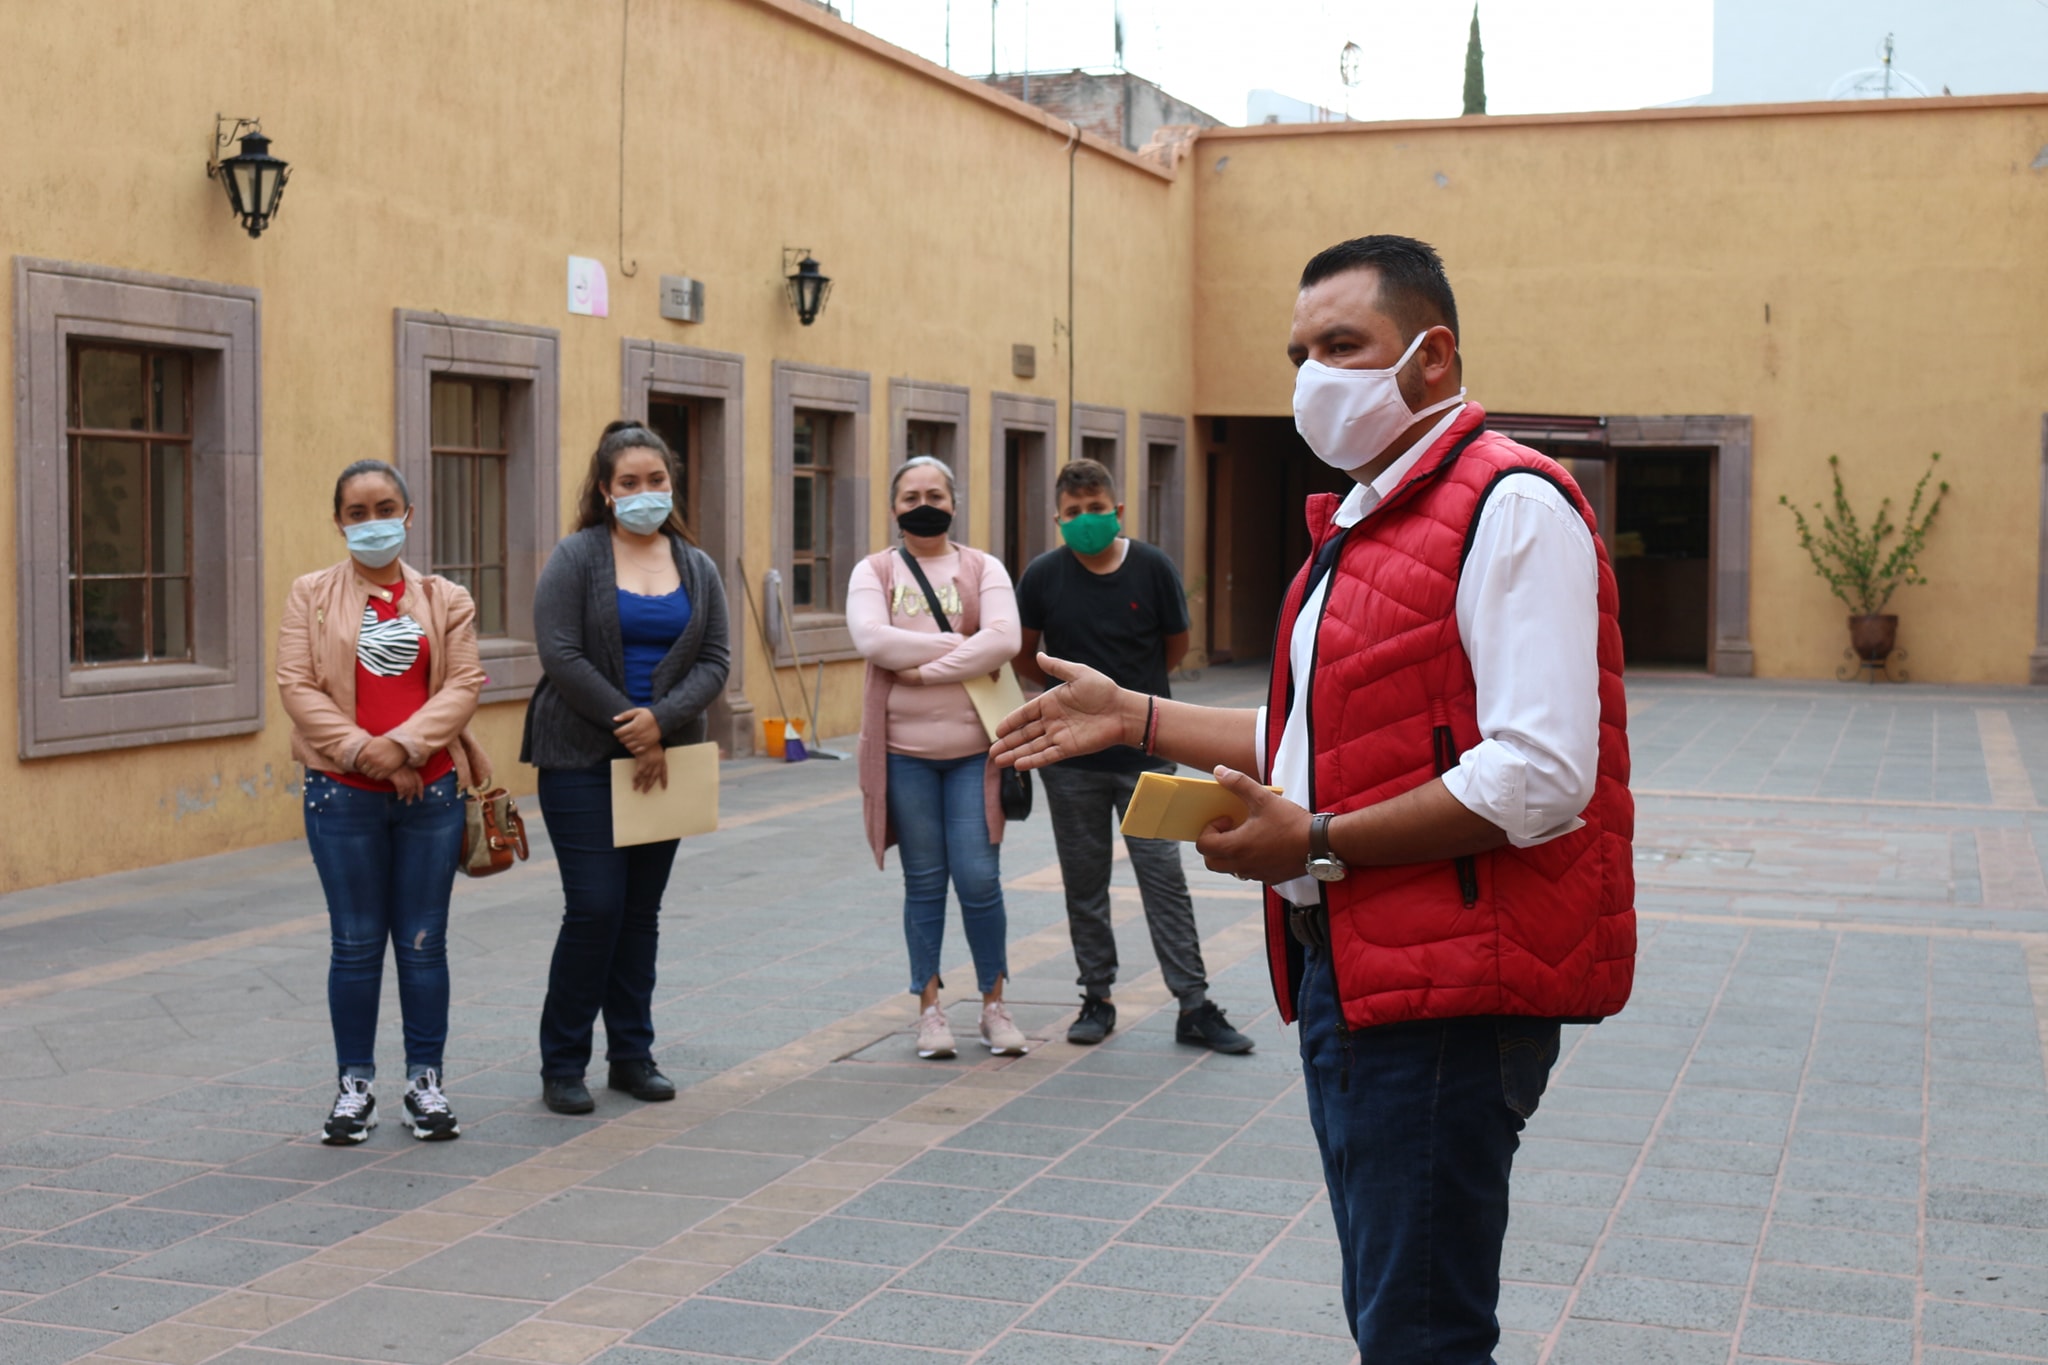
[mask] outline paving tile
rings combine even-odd
[[[1057,1290],[1018,1325],[1028,1330],[1167,1345],[1179,1340],[1210,1307],[1203,1299],[1072,1285]]]
[[[668,1139],[668,1145],[756,1153],[809,1157],[819,1155],[838,1144],[856,1137],[869,1125],[865,1120],[849,1118],[811,1117],[738,1111],[720,1115]]]
[[[1200,1164],[1199,1158],[1185,1155],[1110,1148],[1089,1144],[1076,1149],[1047,1170],[1055,1176],[1167,1187],[1177,1182]]]
[[[133,1258],[126,1252],[57,1246],[34,1242],[21,1242],[0,1249],[0,1291],[45,1294],[127,1262]]]
[[[319,1203],[395,1211],[414,1209],[469,1185],[469,1180],[425,1173],[387,1171],[380,1167],[357,1171],[318,1187],[298,1198]]]
[[[1039,1158],[933,1149],[907,1163],[895,1172],[893,1178],[900,1180],[1001,1191],[1015,1190],[1047,1167],[1047,1161]]]
[[[1006,1197],[1002,1207],[1020,1210],[1098,1218],[1127,1219],[1133,1217],[1162,1198],[1158,1187],[1094,1181],[1077,1181],[1042,1175]]]
[[[1175,1365],[1245,1365],[1249,1362],[1286,1361],[1290,1365],[1353,1365],[1357,1354],[1350,1340],[1265,1332],[1206,1323],[1197,1327],[1171,1357]]]
[[[1892,1274],[1914,1274],[1921,1254],[1914,1238],[1883,1236],[1837,1228],[1802,1226],[1780,1221],[1772,1223],[1761,1254],[1764,1260]]]
[[[991,1191],[884,1180],[872,1186],[836,1209],[841,1216],[955,1227],[965,1226],[999,1197]]]
[[[443,1365],[531,1315],[532,1304],[454,1295],[435,1295],[375,1286],[358,1289],[255,1338],[250,1347],[371,1359],[405,1365]]]
[[[1732,1332],[1739,1322],[1744,1297],[1742,1287],[1596,1273],[1582,1290],[1572,1311],[1575,1318],[1705,1331]]]
[[[1019,1314],[1019,1306],[995,1301],[934,1296],[889,1290],[880,1293],[840,1319],[832,1326],[832,1334],[861,1340],[964,1351],[980,1349],[1001,1333]]]
[[[629,1339],[633,1344],[759,1360],[776,1360],[833,1321],[832,1313],[710,1299],[692,1299],[653,1320]]]
[[[574,1188],[539,1202],[497,1226],[497,1233],[546,1241],[572,1241],[647,1248],[658,1246],[727,1207],[722,1200]]]
[[[1319,1284],[1255,1277],[1240,1284],[1212,1310],[1211,1319],[1216,1322],[1317,1335],[1349,1341],[1352,1329],[1345,1315],[1341,1288],[1334,1283]]]
[[[1739,1344],[1745,1353],[1826,1362],[1830,1365],[1909,1365],[1913,1358],[1912,1324],[1832,1314],[1794,1312],[1757,1306],[1748,1312]]]
[[[1050,1158],[1060,1156],[1081,1144],[1087,1134],[1080,1130],[982,1120],[970,1125],[944,1142],[944,1147],[975,1151]]]
[[[895,1344],[886,1345],[833,1338],[817,1338],[808,1342],[787,1358],[786,1365],[947,1365],[966,1361],[969,1357],[958,1352],[928,1350]]]
[[[30,1188],[17,1188],[0,1193],[0,1226],[28,1231],[47,1231],[84,1218],[121,1202],[120,1198],[110,1194]]]
[[[234,1216],[247,1213],[305,1191],[308,1187],[303,1183],[238,1176],[209,1174],[169,1187],[149,1197],[135,1201],[135,1207],[163,1209]]]
[[[214,1290],[103,1274],[49,1295],[11,1312],[9,1318],[46,1324],[124,1333],[133,1333],[193,1307],[213,1297]]]
[[[950,1230],[942,1226],[920,1225],[841,1217],[826,1217],[803,1228],[778,1245],[775,1250],[792,1255],[899,1267],[911,1265],[949,1235]]]
[[[887,1267],[808,1259],[768,1252],[756,1257],[706,1287],[704,1294],[721,1298],[843,1312],[890,1280],[893,1272]]]
[[[1916,1286],[1912,1279],[1799,1266],[1769,1264],[1758,1267],[1751,1297],[1754,1303],[1776,1307],[1851,1314],[1860,1317],[1910,1320],[1915,1312]]]
[[[1553,1365],[1726,1365],[1730,1352],[1731,1338],[1704,1333],[1675,1333],[1665,1329],[1573,1319],[1564,1325],[1550,1359]]]
[[[9,1321],[0,1321],[0,1359],[11,1365],[63,1365],[119,1338],[107,1334]]]
[[[122,1156],[101,1158],[61,1174],[44,1175],[37,1180],[37,1184],[50,1188],[81,1190],[128,1196],[146,1194],[189,1179],[205,1169],[196,1165]]]
[[[191,1214],[117,1207],[47,1234],[41,1240],[49,1243],[136,1252],[155,1250],[212,1228],[223,1221],[217,1218]]]
[[[288,1243],[309,1247],[324,1247],[383,1224],[396,1216],[394,1211],[366,1208],[316,1204],[294,1200],[275,1204],[233,1222],[230,1235],[247,1240]]]
[[[184,1241],[129,1263],[123,1273],[143,1278],[220,1287],[239,1286],[313,1253],[311,1247],[242,1240],[218,1234],[209,1234]]]
[[[478,1234],[411,1263],[384,1277],[382,1284],[406,1288],[552,1302],[617,1268],[636,1253],[629,1247],[536,1241]]]
[[[1241,1212],[1292,1216],[1298,1213],[1323,1191],[1323,1185],[1270,1179],[1253,1179],[1211,1174],[1205,1171],[1190,1177],[1165,1195],[1162,1202],[1173,1205]]]
[[[1740,1287],[1748,1284],[1754,1260],[1753,1250],[1745,1245],[1690,1240],[1613,1237],[1602,1247],[1595,1271],[1607,1276],[1633,1276]],[[1774,1236],[1786,1229],[1776,1228]]]
[[[1084,1258],[1108,1241],[1118,1230],[1115,1222],[996,1210],[981,1218],[951,1239],[954,1246],[1072,1259]]]
[[[1021,1331],[1006,1333],[989,1351],[976,1358],[978,1365],[1157,1365],[1163,1355],[1158,1347]]]
[[[2048,1340],[2048,1313],[2038,1301],[2031,1311],[1974,1304],[1928,1302],[1923,1311],[1922,1330],[1929,1345],[1995,1352],[2039,1354]]]
[[[948,1248],[927,1257],[890,1283],[897,1290],[999,1300],[1022,1304],[1036,1303],[1074,1270],[1073,1262],[1042,1257]]]
[[[585,1183],[590,1187],[675,1194],[738,1198],[749,1194],[794,1169],[800,1162],[792,1157],[672,1148],[658,1148],[627,1159],[612,1168],[589,1178]]]
[[[1282,1219],[1178,1208],[1154,1208],[1130,1225],[1118,1238],[1121,1242],[1254,1254],[1287,1229]]]

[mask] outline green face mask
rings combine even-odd
[[[1083,513],[1061,523],[1059,529],[1065,543],[1078,554],[1090,556],[1103,552],[1114,542],[1120,532],[1119,517],[1114,513]]]

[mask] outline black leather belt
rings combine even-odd
[[[1303,946],[1324,950],[1329,948],[1328,918],[1326,908],[1320,905],[1312,907],[1291,907],[1288,914],[1288,925],[1291,935]]]

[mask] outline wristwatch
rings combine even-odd
[[[1306,861],[1306,872],[1318,881],[1329,883],[1343,880],[1348,874],[1348,866],[1332,852],[1327,829],[1334,816],[1330,813],[1318,813],[1312,817],[1309,840],[1309,855]]]

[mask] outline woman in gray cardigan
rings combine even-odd
[[[633,758],[637,790],[667,785],[665,747],[703,741],[708,731],[705,711],[725,686],[730,664],[723,586],[713,561],[693,544],[672,499],[677,480],[674,458],[660,437],[637,422],[608,424],[591,461],[579,503],[578,530],[557,547],[540,577],[533,606],[536,643],[545,674],[528,704],[521,758],[539,769],[539,800],[562,879],[565,905],[540,1026],[544,1104],[560,1113],[587,1113],[595,1106],[585,1082],[596,1017],[604,1014],[610,1087],[647,1102],[673,1099],[676,1089],[653,1062],[652,1008],[660,904],[677,848],[677,841],[613,847],[610,766],[615,759]]]

